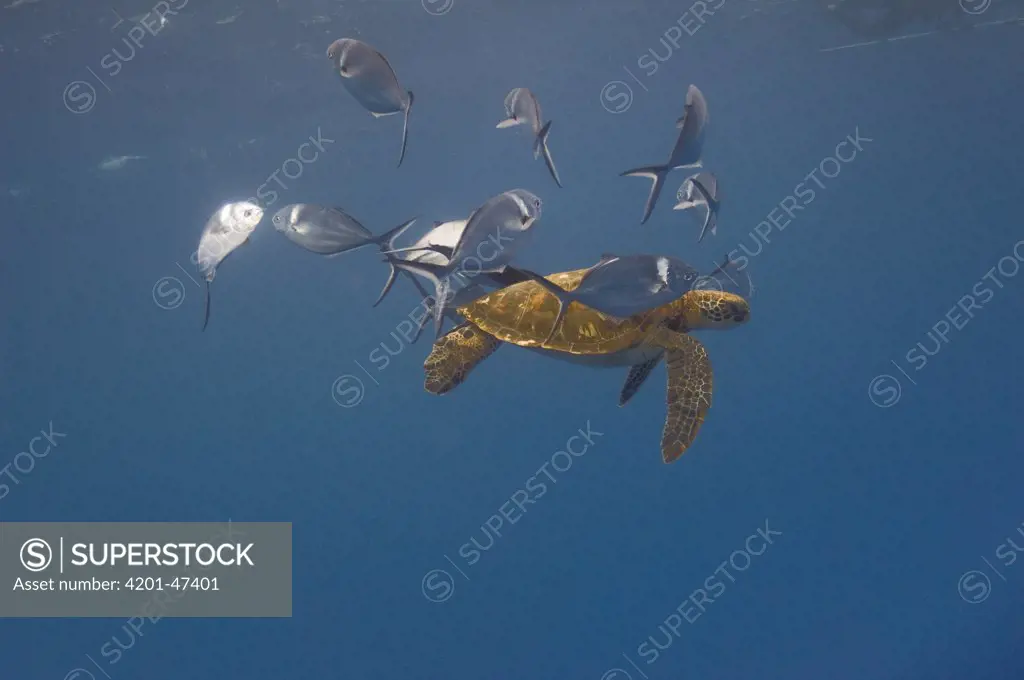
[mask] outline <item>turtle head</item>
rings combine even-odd
[[[690,290],[678,302],[678,308],[687,328],[693,330],[726,330],[745,323],[750,319],[750,310],[748,302],[738,295],[728,292],[712,290]]]

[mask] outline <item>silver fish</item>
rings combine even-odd
[[[427,278],[435,287],[434,319],[436,336],[440,337],[441,327],[446,309],[451,305],[452,275],[460,272],[472,277],[484,274],[489,280],[500,280],[503,275],[520,281],[522,272],[510,268],[509,263],[529,239],[532,225],[540,218],[542,204],[539,198],[527,191],[518,189],[505,192],[490,199],[471,215],[448,259],[448,263],[443,265],[392,259],[392,266]],[[424,249],[420,247],[389,251],[386,255]],[[489,257],[483,253],[485,247],[494,253]],[[474,260],[472,270],[468,269],[468,260]],[[438,248],[444,253],[448,249]],[[538,275],[528,273],[531,278]]]
[[[542,117],[539,102],[530,90],[526,88],[515,88],[508,93],[505,99],[505,106],[507,118],[498,123],[496,127],[500,129],[523,125],[529,126],[534,137],[533,150],[535,159],[543,155],[547,168],[558,186],[562,187],[547,141],[552,121],[542,125]]]
[[[385,254],[386,261],[401,259],[414,262],[425,262],[430,264],[445,265],[449,263],[449,257],[433,249],[447,250],[454,248],[468,220],[457,220],[449,222],[435,222],[433,228],[416,242],[411,248],[402,250],[419,250],[414,254],[405,258],[398,258],[390,253],[395,252],[393,240],[389,244]],[[395,280],[395,269],[392,263],[391,274],[374,307],[378,305],[390,290]],[[423,298],[430,297],[420,284],[418,278],[406,272],[409,277]],[[424,326],[425,320],[420,326],[412,342],[417,339]]]
[[[342,83],[357,101],[376,118],[399,113],[404,114],[401,152],[398,167],[403,162],[406,150],[409,116],[414,99],[413,93],[402,89],[393,68],[383,54],[364,42],[349,38],[343,38],[332,42],[327,51],[327,55],[342,78]]]
[[[662,190],[669,172],[673,169],[703,167],[702,156],[705,137],[705,129],[709,119],[706,100],[700,90],[695,85],[689,85],[683,116],[678,119],[676,126],[680,131],[667,163],[663,165],[647,166],[626,171],[620,175],[645,177],[652,180],[652,187],[646,203],[641,224],[647,221]]]
[[[410,248],[401,250],[410,251],[424,249],[404,259],[404,261],[430,264],[443,266],[449,264],[451,256],[469,220],[457,220],[446,222],[435,222],[433,228]],[[443,316],[458,324],[461,320],[455,309],[471,302],[487,292],[485,285],[504,287],[528,279],[528,275],[511,268],[506,268],[500,273],[484,273],[477,282],[468,283],[454,292],[452,298],[442,311]],[[432,298],[420,285],[416,277],[410,276],[425,302],[425,308],[431,313],[420,321],[416,334],[411,342],[415,342],[434,313]],[[392,259],[396,256],[389,253],[385,256]]]
[[[291,241],[307,251],[331,257],[369,245],[378,245],[381,251],[391,251],[398,237],[418,219],[413,218],[378,236],[374,235],[357,220],[339,208],[310,204],[293,204],[284,207],[275,213],[272,219],[275,229],[283,234]],[[378,305],[393,284],[397,270],[392,266],[386,283],[374,307]]]
[[[698,207],[704,207],[705,215],[698,242],[701,242],[708,231],[715,235],[717,230],[717,220],[720,209],[720,196],[717,178],[712,174],[705,171],[687,178],[677,192],[677,203],[672,210],[688,210]]]
[[[571,302],[576,302],[615,317],[624,318],[654,309],[677,299],[692,288],[699,278],[699,272],[693,267],[677,258],[659,255],[623,255],[605,254],[598,263],[592,266],[584,275],[576,289],[568,291],[545,279],[537,279],[538,283],[559,299],[559,308],[548,341],[554,336]]]
[[[468,219],[443,222],[436,222],[431,230],[417,241],[411,248],[416,249],[422,248],[424,250],[406,258],[408,261],[447,265],[450,260],[448,256],[432,248],[436,246],[450,249],[453,251],[468,223]]]
[[[218,267],[235,249],[248,242],[249,237],[263,217],[264,211],[258,204],[246,201],[223,204],[209,219],[204,227],[196,253],[196,261],[198,268],[206,283],[206,295],[203,330],[207,327],[210,314],[210,284],[214,278]]]

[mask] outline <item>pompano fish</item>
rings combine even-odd
[[[339,208],[310,204],[293,204],[284,207],[275,213],[272,219],[275,229],[283,234],[291,241],[307,251],[331,257],[369,245],[378,245],[382,251],[392,251],[396,239],[416,221],[415,217],[376,237],[357,220]],[[397,270],[392,266],[386,283],[374,307],[378,304],[393,284]]]
[[[435,222],[433,228],[413,245],[410,250],[422,248],[423,250],[407,257],[406,260],[416,262],[425,262],[434,264],[447,265],[450,258],[432,247],[437,246],[454,250],[469,220],[464,219],[445,222]]]
[[[543,155],[547,168],[558,186],[562,187],[547,141],[552,121],[542,124],[542,117],[539,102],[530,90],[526,88],[515,88],[508,93],[505,99],[505,105],[507,118],[498,123],[496,127],[500,129],[523,125],[528,125],[534,137],[533,149],[535,159]]]
[[[196,263],[206,283],[206,295],[203,332],[207,326],[210,314],[210,285],[220,264],[236,249],[247,242],[251,234],[262,219],[264,210],[256,203],[246,201],[225,204],[211,216],[204,227],[196,253]]]
[[[693,287],[700,273],[693,267],[677,258],[659,255],[623,255],[605,254],[598,263],[592,266],[584,275],[576,289],[568,291],[545,279],[536,280],[559,300],[559,308],[548,341],[554,336],[571,302],[576,302],[615,317],[624,318],[657,308],[679,298]]]
[[[717,230],[717,219],[720,208],[720,198],[717,178],[712,174],[705,171],[687,178],[680,187],[677,193],[677,203],[672,210],[689,210],[699,206],[704,208],[705,215],[698,242],[701,242],[708,231],[715,235]]]
[[[398,167],[402,163],[406,150],[409,116],[414,97],[412,91],[403,90],[392,67],[383,54],[364,42],[349,38],[343,38],[332,42],[327,51],[327,55],[342,79],[342,83],[357,101],[376,118],[399,113],[404,114],[401,152]]]
[[[645,177],[652,180],[652,187],[646,203],[641,224],[647,221],[661,192],[669,172],[674,169],[697,167],[702,167],[702,155],[705,136],[705,128],[709,119],[706,100],[700,90],[695,85],[689,85],[683,116],[678,119],[676,126],[680,131],[667,164],[636,168],[625,172],[620,175]]]
[[[433,228],[416,242],[411,248],[401,250],[408,251],[423,249],[403,259],[408,262],[424,263],[442,266],[449,264],[455,247],[470,220],[455,220],[446,222],[436,221]],[[480,283],[470,283],[456,291],[441,314],[459,324],[459,317],[453,310],[469,303],[488,292],[482,284],[491,284],[499,287],[503,287],[526,280],[528,276],[512,268],[505,268],[504,272],[484,274]],[[433,317],[433,304],[429,302],[426,306],[430,314],[421,319],[415,335],[411,342],[415,342],[424,328],[428,320]],[[424,300],[431,297],[423,290],[416,277],[410,276]],[[387,258],[395,258],[389,252]]]
[[[432,249],[436,247],[443,249],[453,249],[458,240],[468,220],[457,220],[448,222],[435,222],[433,228],[410,248],[401,250],[411,251],[416,250],[415,254],[404,258],[397,258],[390,253],[395,252],[393,238],[389,243],[385,253],[388,262],[395,259],[402,259],[415,262],[425,262],[430,264],[447,265],[450,259],[445,255]],[[395,269],[392,264],[389,278],[374,307],[380,303],[390,290],[395,280]],[[424,298],[428,296],[416,277],[406,273]],[[419,336],[419,330],[413,341]],[[424,328],[421,323],[420,331]]]
[[[529,240],[532,225],[540,218],[542,204],[539,198],[528,191],[515,189],[493,197],[472,213],[454,248],[448,249],[438,247],[437,251],[448,255],[449,262],[444,265],[391,259],[394,267],[428,278],[435,287],[434,319],[436,336],[440,337],[441,325],[447,308],[451,303],[450,297],[453,287],[450,277],[461,269],[471,277],[483,274],[492,280],[505,276],[513,258]],[[419,247],[390,251],[387,255],[424,249]],[[467,270],[468,260],[474,260],[472,270]],[[508,272],[509,276],[520,277],[517,271]],[[484,252],[485,248],[494,253],[489,258]]]

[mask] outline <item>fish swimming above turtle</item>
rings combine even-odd
[[[705,129],[709,119],[707,103],[701,91],[695,85],[689,85],[683,114],[677,121],[676,125],[679,133],[668,160],[665,164],[637,168],[624,172],[619,176],[635,176],[649,178],[652,182],[651,189],[645,206],[641,224],[647,223],[666,181],[668,173],[675,169],[703,167],[702,155],[705,138]]]
[[[685,210],[689,211],[696,208],[703,208],[705,212],[700,233],[697,240],[701,242],[709,231],[714,236],[717,232],[717,224],[721,203],[718,181],[714,174],[703,172],[687,178],[677,192],[677,203],[672,210]]]
[[[513,189],[491,198],[472,213],[461,231],[454,247],[436,245],[398,249],[384,252],[392,266],[428,279],[434,286],[434,303],[435,337],[440,337],[444,316],[452,301],[452,295],[459,278],[466,275],[472,277],[483,275],[487,278],[500,277],[510,273],[518,282],[522,278],[517,270],[513,271],[510,262],[532,238],[531,227],[540,219],[542,202],[536,195],[521,189]],[[446,264],[395,259],[394,254],[429,249],[443,253],[448,260]],[[471,270],[466,267],[471,260],[477,263]],[[489,256],[483,254],[485,248],[492,252]]]
[[[411,247],[388,251],[384,253],[394,272],[395,262],[424,265],[440,269],[449,265],[455,250],[470,220],[465,219],[445,222],[437,221],[429,232],[423,236]],[[458,279],[464,284],[460,287],[449,286],[446,293],[450,298],[441,311],[442,317],[451,319],[456,325],[462,321],[454,310],[482,295],[488,290],[483,286],[502,287],[529,279],[532,275],[506,265],[500,272],[483,273],[475,280],[472,272],[454,273],[448,279]],[[423,288],[415,276],[407,272],[420,293],[429,314],[421,319],[411,343],[415,343],[429,319],[436,315],[436,307],[432,297]],[[377,302],[389,291],[394,280],[392,276]],[[414,253],[403,258],[399,254]]]
[[[676,461],[693,443],[712,403],[713,373],[705,346],[689,334],[695,330],[727,330],[750,320],[750,305],[740,295],[716,290],[689,290],[673,302],[622,320],[578,304],[568,310],[554,334],[550,333],[559,310],[559,301],[537,281],[529,280],[487,294],[457,310],[467,321],[436,341],[425,363],[425,389],[432,394],[444,394],[463,382],[470,371],[504,342],[539,351],[549,356],[593,367],[632,366],[620,398],[620,406],[632,396],[664,355],[668,371],[667,410],[661,445],[664,463]],[[546,280],[565,290],[575,290],[588,268],[548,275]]]
[[[535,95],[528,88],[514,88],[506,96],[505,100],[506,118],[498,123],[496,127],[502,129],[523,125],[528,126],[534,138],[533,144],[534,158],[539,158],[542,154],[549,172],[557,185],[561,188],[562,184],[551,154],[548,144],[548,138],[552,122],[543,123],[540,105]]]
[[[412,90],[403,90],[391,65],[385,56],[367,43],[351,38],[343,38],[335,41],[328,47],[327,56],[342,79],[343,85],[358,102],[376,118],[402,113],[404,117],[401,149],[398,167],[402,164],[406,152],[409,116],[414,99]]]
[[[613,317],[624,318],[662,306],[679,297],[693,287],[698,278],[698,270],[678,258],[661,255],[626,255],[604,254],[598,263],[590,267],[570,292],[537,275],[532,278],[559,299],[559,309],[549,334],[554,335],[570,303],[576,302]]]

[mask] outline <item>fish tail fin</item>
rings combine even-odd
[[[400,167],[404,159],[406,151],[409,118],[414,99],[414,93],[410,90],[406,93],[408,98],[404,112],[401,153],[398,165]]]
[[[406,231],[419,217],[415,217],[386,232],[385,232],[373,239],[374,243],[380,245],[382,251],[386,251],[394,250],[394,243],[400,235]]]
[[[373,303],[373,307],[377,307],[392,287],[397,275],[397,271],[393,263],[393,258],[389,257],[388,259],[389,263],[389,274],[385,284],[377,300]]]
[[[570,304],[575,298],[574,293],[563,289],[557,285],[543,277],[531,271],[523,269],[517,270],[529,279],[535,282],[558,300],[558,311],[554,320],[551,330],[542,344],[547,344],[555,335],[561,323]]]
[[[716,213],[709,208],[698,240],[698,244],[702,241],[709,229],[713,236],[716,234],[717,224]]]
[[[403,233],[415,222],[417,218],[413,218],[375,238],[374,242],[378,244],[382,251],[389,251],[394,249],[395,242],[399,236]],[[393,286],[397,273],[394,264],[394,256],[387,255],[390,269],[388,278],[377,300],[373,305],[374,308],[381,302]]]
[[[664,186],[669,172],[672,168],[666,165],[658,165],[636,168],[624,172],[619,176],[630,176],[645,177],[652,180],[651,190],[645,205],[644,214],[640,224],[644,224],[649,218],[653,210],[655,204]]]
[[[562,184],[555,166],[547,141],[552,123],[552,121],[548,121],[538,134],[534,144],[534,155],[536,159],[539,154],[543,154],[545,163],[549,171],[559,188],[562,188]]]
[[[695,178],[691,180],[691,182],[700,195],[707,211],[700,235],[698,239],[698,243],[702,241],[709,229],[713,235],[716,234],[717,226],[717,214],[719,207],[719,202],[713,197],[705,186]]]
[[[537,134],[534,140],[533,147],[534,158],[536,159],[540,157],[543,147],[546,142],[547,137],[549,133],[552,121],[548,121]]]
[[[451,284],[449,279],[450,267],[428,263],[392,260],[391,265],[411,274],[415,274],[427,279],[432,283],[435,289],[433,304],[433,312],[436,337],[440,337],[443,320],[451,290]]]
[[[204,332],[208,324],[210,316],[210,304],[211,300],[210,287],[210,281],[206,279],[205,311],[204,314],[204,320],[201,332]]]
[[[516,126],[520,122],[514,117],[510,117],[499,122],[495,127],[499,129],[503,129]]]

